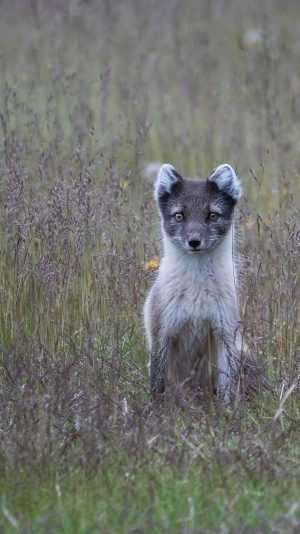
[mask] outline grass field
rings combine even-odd
[[[0,531],[28,533],[160,532],[185,533],[297,533],[300,528],[300,283],[299,279],[300,211],[300,7],[297,1],[264,0],[249,2],[214,0],[165,1],[53,0],[2,1],[0,7],[0,303]],[[241,266],[240,298],[243,329],[251,352],[263,367],[270,389],[222,408],[214,399],[182,408],[169,400],[159,407],[150,401],[142,317],[143,301],[155,275],[154,265],[160,252],[159,226],[152,195],[152,182],[144,177],[143,168],[150,161],[171,162],[185,175],[203,178],[218,164],[227,161],[236,167],[246,191],[239,212]]]

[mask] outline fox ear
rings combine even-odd
[[[219,190],[226,193],[228,195],[236,202],[241,198],[242,194],[242,189],[240,181],[237,176],[235,171],[229,164],[225,163],[218,166],[212,173],[208,178],[208,182],[215,183]]]
[[[182,177],[171,164],[163,164],[160,169],[155,183],[154,195],[157,203],[161,200],[166,196],[170,195],[176,188],[180,187],[183,181]]]

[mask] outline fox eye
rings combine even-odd
[[[178,212],[176,213],[175,214],[175,218],[177,222],[182,222],[184,218],[184,217],[183,213],[179,212]]]
[[[210,212],[208,215],[208,220],[213,221],[215,221],[219,219],[220,215],[219,213],[214,212]]]

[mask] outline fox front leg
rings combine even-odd
[[[168,351],[168,347],[167,343],[163,344],[162,346],[158,343],[154,343],[151,351],[150,366],[150,383],[151,393],[154,397],[157,394],[162,394],[165,392],[166,382],[167,367],[168,357],[167,355]]]
[[[233,339],[229,340],[222,336],[216,339],[216,384],[218,397],[225,402],[229,401],[231,396],[235,393],[237,385],[237,380],[239,369],[239,356],[236,344]]]

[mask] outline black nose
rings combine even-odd
[[[201,241],[197,240],[190,240],[188,243],[191,248],[196,249],[200,247],[201,243]]]

